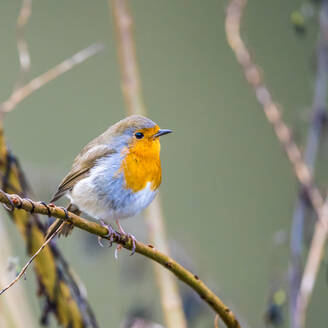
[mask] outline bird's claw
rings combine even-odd
[[[132,250],[130,254],[130,256],[134,255],[136,250],[136,240],[135,236],[129,233],[127,235],[130,239],[131,237],[132,245]]]
[[[106,224],[103,220],[100,220],[101,225],[104,227],[108,230],[108,232],[105,237],[109,237],[109,243],[108,247],[111,247],[114,240],[114,237],[120,237],[118,233],[113,229],[111,225]],[[105,247],[104,246],[102,242],[103,237],[99,236],[98,237],[98,243],[101,247]]]
[[[131,239],[132,243],[132,250],[130,254],[130,256],[134,255],[136,250],[136,239],[133,234],[127,233],[122,233],[121,231],[120,235],[128,238]],[[118,250],[119,252],[122,248],[122,245],[118,245],[115,250],[115,255],[114,253],[115,259],[118,259]]]
[[[119,220],[116,220],[116,224],[118,225],[121,236],[126,236],[126,237],[131,239],[132,241],[132,251],[130,255],[130,256],[134,255],[136,248],[136,239],[133,235],[129,233],[125,233],[125,232],[119,222]],[[115,254],[115,258],[117,258],[117,251],[121,249],[123,247],[119,245],[116,249]]]

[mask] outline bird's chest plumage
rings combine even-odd
[[[161,170],[159,153],[157,158],[146,156],[138,156],[138,153],[132,152],[127,152],[126,149],[121,152],[100,160],[90,172],[89,176],[76,184],[71,193],[72,200],[81,210],[98,219],[120,219],[133,216],[140,212],[150,204],[156,195],[161,181]],[[88,198],[84,197],[87,193]]]
[[[123,153],[126,153],[121,165],[121,170],[123,173],[125,181],[125,187],[132,190],[133,192],[137,192],[143,190],[149,182],[152,190],[157,190],[161,182],[161,166],[159,154],[159,150],[150,148],[150,151],[147,147],[147,151],[140,149],[136,149],[132,150],[128,149],[123,150]]]

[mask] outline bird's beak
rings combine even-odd
[[[172,131],[168,129],[159,129],[157,133],[152,136],[155,138],[157,138],[163,135],[165,135],[171,133],[172,133]]]

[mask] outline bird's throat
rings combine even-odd
[[[161,173],[160,150],[160,144],[158,140],[151,140],[141,143],[139,142],[124,150],[125,154],[124,160],[122,162],[121,171],[122,169],[125,179],[125,187],[135,192],[139,191],[145,188],[150,181],[152,190],[156,190],[159,186],[161,182]]]

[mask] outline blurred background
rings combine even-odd
[[[162,140],[163,179],[161,192],[172,256],[201,277],[228,304],[247,327],[265,327],[265,317],[272,295],[278,289],[286,289],[289,252],[289,238],[291,219],[298,186],[290,165],[227,43],[224,26],[227,1],[209,0],[157,1],[135,0],[130,2],[135,24],[136,44],[144,95],[149,117],[162,127],[172,129],[175,133]],[[38,200],[49,201],[57,186],[69,169],[74,158],[86,143],[126,115],[120,85],[120,78],[112,16],[107,1],[72,0],[68,1],[35,0],[26,33],[32,60],[30,79],[37,76],[78,51],[97,41],[104,42],[105,50],[47,85],[25,100],[5,118],[5,134],[10,147],[19,158]],[[284,118],[293,129],[297,143],[304,144],[310,115],[309,110],[313,98],[315,55],[318,27],[316,15],[302,33],[296,32],[290,15],[307,3],[317,11],[316,5],[306,0],[249,1],[243,21],[242,33],[256,61],[261,67],[274,99],[282,105]],[[164,324],[151,262],[139,255],[129,257],[126,251],[120,252],[118,262],[114,258],[114,249],[99,248],[95,237],[77,229],[70,238],[59,240],[58,245],[87,288],[88,297],[101,327],[118,327],[128,314],[140,313],[156,322]],[[1,1],[0,8],[1,71],[0,96],[3,102],[9,95],[19,72],[15,33],[15,24],[22,1]],[[327,258],[321,268],[308,316],[311,327],[327,327]],[[214,313],[188,288],[180,284],[190,327],[197,328],[213,327]],[[20,282],[25,288],[33,309],[38,317],[40,310],[33,271],[30,267],[25,281]],[[21,266],[27,259],[21,237],[12,223],[3,216]],[[134,234],[138,240],[148,242],[142,215],[122,223],[125,230]],[[319,169],[319,186],[325,189],[327,177],[323,164]],[[282,327],[288,327],[287,304],[282,306]],[[320,154],[322,160],[327,159],[327,149]],[[50,326],[57,326],[53,318]]]

